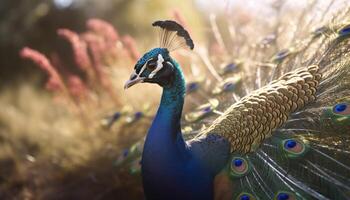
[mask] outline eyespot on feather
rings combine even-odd
[[[230,174],[232,178],[237,178],[241,177],[245,175],[249,172],[250,168],[250,164],[247,159],[239,156],[235,156],[233,157],[232,157],[230,165]]]
[[[283,151],[284,152],[285,152],[287,157],[292,158],[297,158],[302,156],[308,151],[309,147],[307,143],[299,139],[293,138],[288,139],[282,140],[281,144],[280,146]]]

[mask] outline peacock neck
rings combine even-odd
[[[163,111],[163,110],[167,113],[171,114],[171,118],[170,120],[176,124],[180,125],[180,122],[184,101],[185,91],[185,82],[183,74],[178,64],[174,61],[172,62],[175,63],[175,75],[172,84],[163,87],[163,91],[160,104],[158,111]],[[180,128],[180,126],[179,127],[176,128]]]
[[[159,108],[147,135],[144,148],[143,157],[143,167],[149,169],[158,169],[170,162],[177,162],[186,157],[186,146],[181,133],[181,127],[180,123],[185,93],[185,83],[183,74],[178,64],[174,61],[175,67],[175,73],[173,81],[170,85],[163,87],[163,92]]]
[[[206,168],[202,166],[199,159],[193,155],[195,155],[193,150],[185,142],[182,136],[180,123],[185,93],[185,84],[184,77],[180,68],[174,61],[176,67],[174,80],[171,85],[163,88],[163,92],[159,108],[157,113],[147,135],[142,156],[142,177],[145,194],[147,198],[152,199],[212,199],[213,195],[213,176]]]

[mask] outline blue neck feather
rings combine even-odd
[[[204,169],[194,157],[188,146],[186,144],[182,136],[180,123],[185,93],[185,82],[183,74],[178,64],[173,59],[172,61],[175,66],[175,77],[172,84],[163,88],[163,92],[160,105],[155,118],[150,128],[146,138],[142,159],[142,169],[143,181],[146,197],[150,199],[212,199],[213,181],[213,175]]]
[[[175,77],[172,85],[167,86],[163,87],[163,93],[161,99],[160,105],[156,116],[148,133],[145,144],[144,151],[143,159],[146,163],[142,163],[147,165],[147,161],[148,156],[152,158],[151,160],[157,160],[158,163],[163,162],[169,162],[170,158],[169,155],[180,153],[178,154],[185,155],[186,150],[186,146],[181,133],[181,128],[180,121],[184,102],[185,90],[185,83],[183,74],[178,64],[174,60],[173,62],[175,65]]]

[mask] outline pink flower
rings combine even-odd
[[[79,100],[80,100],[87,97],[88,90],[87,88],[83,82],[78,76],[74,75],[70,75],[68,79],[68,85],[69,91],[71,95]]]
[[[29,59],[33,61],[37,66],[48,74],[49,78],[46,84],[46,88],[50,91],[56,92],[56,96],[55,99],[61,99],[61,97],[64,97],[67,102],[72,102],[72,107],[71,107],[74,112],[78,112],[78,106],[71,95],[68,91],[61,77],[57,71],[54,67],[50,62],[46,56],[37,51],[27,47],[24,47],[20,52],[20,56],[25,59]]]
[[[136,61],[140,58],[140,54],[137,49],[135,40],[131,36],[127,35],[123,37],[122,40],[123,43],[130,55],[132,59]]]
[[[20,56],[23,58],[32,60],[37,66],[48,74],[49,78],[49,79],[46,85],[47,89],[54,91],[59,91],[65,88],[64,84],[60,76],[56,70],[52,65],[45,55],[44,55],[37,51],[27,47],[24,47],[20,52]]]
[[[46,83],[45,86],[45,87],[47,90],[55,92],[56,91],[61,91],[62,89],[61,83],[56,79],[52,77],[49,77],[49,78]]]
[[[113,99],[117,102],[117,98],[113,89],[112,83],[110,80],[110,78],[106,72],[104,68],[105,64],[103,59],[111,52],[107,51],[104,47],[104,43],[105,44],[101,39],[101,38],[93,34],[88,32],[89,33],[83,33],[81,37],[87,42],[89,50],[90,50],[91,54],[91,59],[93,63],[93,67],[97,75],[97,77],[102,87],[104,87]]]
[[[107,44],[114,46],[119,38],[119,36],[117,32],[113,26],[109,23],[103,20],[99,19],[89,19],[86,24],[87,28],[92,31],[98,35],[102,36],[105,40]]]
[[[68,29],[58,29],[57,34],[58,32],[58,35],[69,41],[72,47],[74,55],[74,58],[76,63],[79,68],[86,72],[88,72],[89,68],[91,67],[91,63],[90,59],[88,55],[87,49],[87,45],[85,41],[80,38],[78,34]]]
[[[103,67],[103,57],[106,52],[105,50],[104,41],[101,40],[101,38],[91,33],[85,33],[81,35],[81,38],[86,42],[91,53],[91,60],[93,64],[92,65],[96,73],[100,76],[103,72],[102,65]]]

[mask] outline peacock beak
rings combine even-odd
[[[124,89],[127,89],[136,84],[141,83],[143,82],[145,78],[144,77],[140,77],[134,72],[131,76],[129,80],[127,81],[126,82],[124,86]]]

